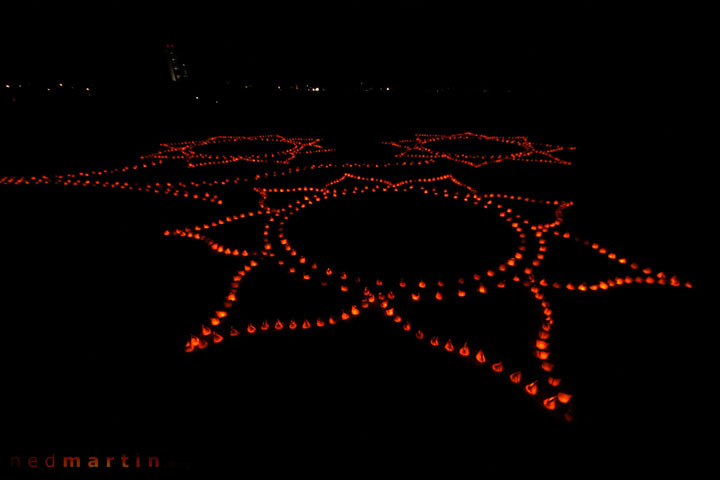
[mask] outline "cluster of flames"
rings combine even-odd
[[[546,292],[557,289],[581,292],[599,291],[635,283],[691,288],[690,283],[644,266],[597,244],[560,231],[564,211],[573,205],[571,201],[547,200],[497,193],[482,193],[450,174],[393,182],[380,176],[355,174],[341,169],[365,169],[375,174],[385,167],[408,167],[434,164],[443,159],[462,166],[474,168],[504,161],[524,161],[568,165],[557,155],[568,148],[531,142],[525,137],[493,137],[466,132],[454,135],[417,135],[413,138],[384,143],[400,150],[390,162],[369,161],[364,163],[312,162],[280,169],[301,155],[335,151],[321,146],[319,138],[295,138],[272,135],[249,137],[214,137],[203,140],[163,144],[161,151],[140,157],[139,163],[124,167],[51,176],[1,177],[0,185],[51,184],[141,191],[203,201],[222,206],[224,200],[207,189],[244,184],[251,186],[259,196],[258,204],[250,210],[225,215],[207,223],[165,230],[164,234],[203,242],[216,254],[241,258],[242,264],[233,277],[220,309],[214,311],[187,340],[184,348],[189,354],[222,343],[229,337],[247,337],[269,332],[305,331],[346,323],[370,310],[379,310],[396,325],[419,341],[489,368],[540,402],[544,408],[572,421],[572,394],[565,390],[552,357],[551,338],[554,316]],[[361,278],[334,265],[322,265],[296,249],[285,231],[286,222],[299,212],[341,197],[359,197],[379,194],[422,195],[462,202],[490,213],[505,223],[517,239],[517,247],[510,257],[489,269],[451,280]],[[534,359],[531,368],[520,369],[495,354],[491,345],[474,345],[462,338],[453,338],[419,324],[415,319],[402,317],[403,307],[411,303],[460,301],[472,295],[486,295],[513,285],[528,293],[537,305],[537,332],[530,355]],[[271,261],[292,276],[321,288],[333,289],[347,304],[334,314],[310,319],[235,319],[231,309],[240,299],[239,286],[249,272]],[[546,258],[549,237],[574,241],[607,258],[629,268],[633,273],[593,283],[563,283],[539,276],[538,268]],[[268,171],[213,179],[146,183],[106,179],[112,176],[162,167],[180,162],[185,168],[218,167],[241,163],[268,165]],[[262,219],[262,243],[255,251],[222,244],[212,238],[211,231],[250,218]],[[468,140],[500,142],[517,146],[515,153],[487,155],[443,152],[436,143]],[[338,176],[320,185],[286,186],[262,185],[265,180],[291,178],[294,174],[333,169],[340,170]],[[201,153],[200,148],[207,145],[240,144],[247,141],[273,144],[277,151],[228,155]],[[514,207],[536,203],[552,210],[552,222],[531,222]],[[279,207],[270,204],[286,195],[295,199]]]

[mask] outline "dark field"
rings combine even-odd
[[[622,466],[643,471],[692,466],[694,430],[706,422],[692,399],[700,366],[697,345],[708,317],[698,307],[703,284],[702,191],[697,182],[698,164],[678,130],[682,123],[667,112],[652,118],[624,113],[605,105],[478,101],[460,98],[424,99],[397,98],[339,102],[320,98],[258,101],[235,107],[140,110],[134,106],[9,109],[4,117],[1,176],[40,176],[122,166],[158,149],[160,143],[225,135],[277,135],[318,138],[335,152],[297,157],[295,163],[391,160],[395,150],[379,142],[411,138],[414,133],[477,133],[501,136],[525,136],[536,142],[577,147],[557,154],[572,166],[504,162],[474,170],[446,162],[406,169],[347,170],[397,181],[449,173],[481,192],[504,193],[540,199],[573,201],[559,228],[693,284],[693,289],[636,284],[599,292],[548,291],[555,318],[551,351],[572,399],[574,422],[566,422],[487,367],[416,341],[374,309],[335,327],[230,339],[199,352],[183,353],[185,341],[220,305],[242,258],[220,256],[200,242],[162,234],[165,230],[202,223],[252,208],[258,197],[246,184],[210,189],[228,201],[219,205],[144,192],[52,185],[1,185],[2,233],[5,417],[11,456],[157,454],[164,474],[174,470],[246,472],[328,474],[341,479],[354,472],[436,472],[444,478],[466,473],[517,471],[583,475],[596,470],[614,472]],[[364,204],[354,196],[325,202],[291,217],[286,230],[298,250],[313,258],[367,278],[470,278],[475,264],[483,271],[513,255],[517,239],[497,217],[452,200],[383,194]],[[485,343],[522,363],[533,354],[536,302],[513,287],[478,300],[409,306],[402,317]],[[270,263],[248,273],[238,291],[237,315],[247,319],[313,318],[345,307],[337,293],[304,284]],[[628,273],[628,267],[604,260],[576,242],[550,236],[547,258],[538,271],[560,283],[594,281]],[[134,181],[210,180],[264,172],[263,167],[237,164],[208,170],[173,167],[131,174]],[[261,245],[261,222],[250,221],[208,233],[241,249]],[[272,180],[268,185],[323,184],[342,175],[344,169],[325,169]],[[446,145],[439,141],[433,148],[494,154],[513,153],[513,145]],[[552,213],[529,205],[526,214],[553,221]],[[202,147],[207,154],[234,153],[223,145]],[[246,149],[268,152],[268,145],[244,145]]]

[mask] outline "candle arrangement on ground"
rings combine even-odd
[[[278,136],[214,137],[203,140],[162,144],[162,150],[144,156],[128,166],[55,175],[0,178],[0,185],[55,185],[145,192],[204,202],[211,210],[204,222],[167,228],[163,235],[201,242],[238,265],[221,299],[188,337],[183,350],[195,355],[209,347],[225,348],[259,335],[301,334],[361,321],[365,311],[379,312],[411,340],[445,352],[502,378],[550,414],[572,422],[574,393],[553,353],[555,325],[572,320],[555,317],[553,296],[556,292],[589,295],[632,285],[692,288],[690,281],[643,264],[621,252],[563,230],[564,215],[573,205],[572,199],[544,199],[520,194],[480,191],[462,174],[505,162],[528,162],[561,167],[571,164],[559,156],[572,148],[536,143],[525,137],[495,137],[468,132],[451,135],[416,135],[410,139],[389,141],[384,144],[399,150],[392,158],[344,161],[340,152],[320,145],[321,139]],[[283,287],[324,291],[331,304],[295,314],[260,312],[250,316],[235,313],[245,300],[243,288],[259,269],[272,270],[283,277]],[[553,252],[571,243],[616,268],[619,273],[598,278],[560,278],[547,263]],[[226,198],[244,189],[243,208],[227,203]],[[282,300],[283,288],[270,293]],[[335,155],[329,160],[317,154]]]

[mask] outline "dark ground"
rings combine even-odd
[[[5,412],[6,456],[157,454],[168,470],[231,470],[242,475],[255,466],[269,473],[345,476],[350,473],[434,471],[446,478],[463,472],[516,471],[579,474],[630,468],[639,472],[691,467],[695,464],[697,432],[708,420],[700,402],[701,342],[709,316],[698,308],[711,247],[706,239],[711,222],[704,211],[703,169],[681,115],[655,102],[635,106],[632,102],[554,101],[394,100],[389,102],[261,103],[221,108],[140,111],[131,106],[7,110],[3,126],[2,175],[61,173],[86,165],[113,166],[153,150],[162,141],[215,135],[276,133],[288,136],[318,136],[338,146],[425,133],[475,132],[496,135],[528,135],[532,140],[577,147],[571,167],[553,166],[511,170],[511,178],[493,177],[489,190],[575,200],[565,220],[568,231],[613,247],[649,265],[695,282],[692,290],[632,286],[593,297],[558,297],[554,302],[557,318],[569,323],[559,336],[578,387],[575,424],[562,424],[488,372],[478,370],[409,340],[382,320],[373,318],[306,336],[266,337],[189,356],[181,351],[187,334],[218,305],[234,266],[200,244],[162,236],[163,230],[215,210],[149,194],[39,186],[1,186]]]

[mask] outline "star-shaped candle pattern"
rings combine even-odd
[[[361,321],[368,311],[378,313],[410,338],[505,379],[551,414],[572,421],[574,392],[566,387],[562,365],[557,365],[553,351],[556,316],[552,302],[554,292],[589,294],[637,284],[676,288],[692,288],[690,281],[639,263],[627,254],[563,230],[564,215],[573,205],[572,199],[549,199],[509,193],[480,191],[458,173],[506,161],[569,165],[560,155],[572,148],[535,143],[524,137],[495,137],[467,132],[453,135],[416,135],[411,139],[384,142],[400,151],[391,160],[344,161],[342,154],[322,145],[320,139],[271,135],[238,137],[220,136],[203,140],[162,144],[162,149],[124,167],[56,175],[0,178],[0,185],[51,184],[148,192],[204,202],[217,213],[201,222],[165,229],[164,236],[198,241],[238,266],[223,293],[218,292],[218,302],[188,335],[183,351],[196,356],[207,348],[230,348],[257,335],[296,334]],[[306,311],[239,313],[238,306],[253,300],[242,287],[254,281],[259,270],[281,277],[293,289],[321,292],[328,305],[314,304]],[[569,244],[578,246],[619,268],[619,274],[600,278],[559,278],[547,264],[553,250]],[[231,206],[223,199],[242,189],[254,200]],[[406,234],[413,221],[425,224],[425,233]],[[335,153],[335,161],[313,161],[316,153]],[[178,179],[177,168],[183,175],[202,171],[204,176]],[[283,291],[272,292],[282,302]]]
[[[288,164],[298,155],[328,151],[318,144],[319,138],[284,137],[279,135],[259,135],[257,136],[215,136],[203,140],[168,143],[161,145],[164,150],[142,157],[148,159],[178,159],[186,161],[189,168],[228,164],[239,162],[281,164]],[[238,147],[244,147],[248,150],[244,153],[238,153]]]
[[[505,161],[516,161],[560,164],[569,165],[568,161],[560,158],[558,154],[573,148],[532,142],[526,137],[507,137],[491,136],[469,132],[448,135],[416,134],[413,138],[386,142],[386,144],[401,149],[397,157],[411,158],[444,159],[475,168]],[[475,152],[462,151],[457,148],[458,144],[461,147],[474,146]]]
[[[601,290],[635,283],[687,287],[693,286],[663,272],[655,272],[603,247],[561,232],[564,211],[573,205],[571,201],[537,199],[497,193],[481,193],[449,174],[430,178],[415,178],[393,182],[380,177],[368,177],[346,173],[320,186],[258,188],[259,208],[203,225],[180,228],[164,233],[202,241],[219,254],[244,257],[243,266],[233,278],[221,309],[215,311],[185,345],[186,352],[196,352],[231,338],[283,331],[297,331],[328,327],[352,321],[366,311],[379,309],[397,326],[419,341],[457,356],[462,360],[486,367],[541,403],[544,408],[572,421],[571,393],[565,390],[552,356],[553,309],[547,293],[555,289],[580,292]],[[465,208],[472,206],[478,216],[495,217],[498,229],[506,228],[514,236],[513,248],[493,263],[475,265],[455,277],[438,278],[428,274],[399,276],[353,272],[345,269],[340,260],[335,263],[322,262],[297,247],[287,225],[306,213],[323,205],[348,199],[359,202],[372,197],[382,197],[383,205],[401,197],[412,197],[412,203],[423,197]],[[273,264],[298,281],[334,292],[344,298],[344,305],[331,314],[314,318],[236,318],[232,313],[240,284],[252,270],[266,264]],[[535,304],[535,311],[528,323],[534,324],[531,345],[523,357],[504,358],[492,343],[473,333],[473,322],[492,321],[482,318],[437,322],[412,315],[430,307],[442,314],[441,306],[447,306],[447,315],[472,308],[473,300],[502,294],[507,298],[509,292],[515,296],[524,296]],[[625,276],[590,282],[562,284],[537,274],[546,257],[549,237],[574,240],[629,269]],[[214,241],[212,232],[231,221],[241,221],[254,216],[262,217],[262,245],[250,252]],[[532,219],[522,213],[527,205],[546,210],[545,218]],[[270,207],[276,196],[289,200]],[[518,345],[527,344],[529,338],[516,338]],[[379,271],[394,270],[381,265]],[[440,257],[447,252],[433,252]],[[501,322],[517,320],[494,319]]]

